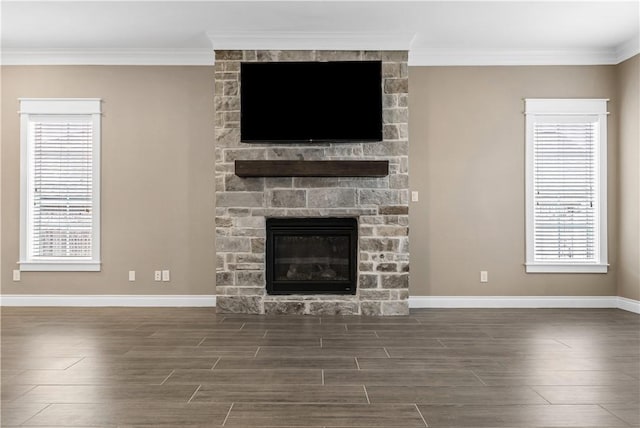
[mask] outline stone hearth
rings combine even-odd
[[[408,225],[409,174],[408,167],[408,72],[406,51],[216,51],[215,69],[216,185],[216,275],[217,311],[224,313],[387,315],[408,315],[409,258]],[[336,61],[381,60],[383,75],[383,141],[356,143],[271,144],[246,144],[240,142],[240,63],[246,61]],[[266,217],[350,217],[358,219],[359,250],[357,293],[352,295],[267,295],[265,287],[265,221]],[[389,176],[379,178],[332,178],[308,177],[240,178],[234,174],[234,160],[389,160]],[[285,127],[287,112],[282,111],[282,120]],[[336,94],[336,102],[340,102],[340,94]]]

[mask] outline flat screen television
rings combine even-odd
[[[288,62],[242,63],[240,76],[241,128],[241,141],[249,143],[256,142],[307,142],[314,141],[327,142],[382,141],[382,81],[380,61],[342,61],[338,62]]]

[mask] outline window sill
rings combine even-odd
[[[94,261],[23,261],[19,263],[20,267],[20,271],[64,271],[68,272],[83,271],[88,271],[97,272],[101,270],[101,263]]]
[[[526,264],[526,273],[607,273],[609,264],[549,264],[535,263],[533,264]]]

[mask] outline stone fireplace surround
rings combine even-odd
[[[409,256],[408,221],[409,177],[408,172],[408,72],[406,51],[222,51],[215,53],[216,209],[216,277],[217,311],[221,313],[341,315],[408,315]],[[354,61],[359,60],[381,60],[383,76],[383,142],[290,144],[246,144],[240,142],[240,63],[247,61]],[[266,217],[352,217],[358,220],[359,249],[357,293],[353,295],[267,295],[265,287],[265,221]],[[240,178],[234,174],[234,160],[389,160],[389,176],[379,178],[329,177],[284,177]],[[286,127],[287,113],[282,111],[282,122]],[[340,94],[336,94],[336,102],[340,102]]]

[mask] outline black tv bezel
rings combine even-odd
[[[249,139],[243,138],[242,133],[242,67],[246,64],[266,64],[263,62],[245,61],[240,63],[239,81],[240,83],[239,91],[240,103],[240,142],[248,144],[302,144],[317,143],[321,144],[334,143],[369,143],[380,142],[384,140],[383,133],[384,122],[383,117],[384,104],[383,99],[384,83],[384,79],[382,71],[382,60],[370,60],[360,61],[350,60],[348,61],[324,61],[321,63],[340,63],[347,64],[378,63],[380,66],[380,121],[379,138],[353,138],[341,139],[337,138],[331,139],[316,139],[312,138],[306,139]],[[305,64],[320,63],[320,61],[282,61],[275,64]]]

